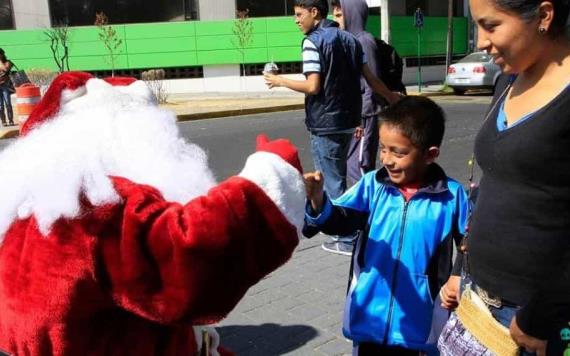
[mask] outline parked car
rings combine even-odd
[[[475,52],[463,58],[448,68],[446,81],[448,86],[452,88],[457,95],[463,95],[467,89],[494,89],[497,80],[502,71],[500,67],[494,63],[493,57],[484,52]]]

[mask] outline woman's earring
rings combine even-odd
[[[538,30],[539,34],[543,35],[546,34],[547,30],[545,27],[540,27]]]

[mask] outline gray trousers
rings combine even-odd
[[[364,130],[363,135],[360,139],[352,138],[349,148],[347,162],[347,185],[350,186],[354,185],[364,174],[375,169],[376,167],[376,161],[379,144],[379,133],[378,116],[372,116],[370,117],[363,117],[361,126]]]

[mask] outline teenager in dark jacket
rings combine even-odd
[[[322,172],[326,178],[326,188],[331,197],[339,197],[346,189],[347,155],[350,142],[356,128],[360,125],[362,104],[360,80],[362,74],[376,93],[383,96],[389,102],[396,102],[401,96],[392,92],[378,79],[373,75],[367,64],[361,45],[352,34],[340,30],[337,23],[326,19],[328,12],[328,4],[326,0],[294,0],[295,22],[305,35],[302,44],[304,80],[294,80],[272,74],[265,74],[265,79],[269,88],[278,87],[286,87],[306,94],[305,106],[306,116],[305,122],[310,134],[313,160],[316,168]],[[315,233],[305,231],[308,236]]]

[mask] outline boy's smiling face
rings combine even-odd
[[[434,146],[426,150],[423,150],[412,143],[408,137],[406,137],[398,127],[387,123],[382,123],[380,129],[380,160],[387,170],[391,180],[395,184],[399,186],[421,183],[428,165],[434,162],[435,158],[439,155],[439,148]]]

